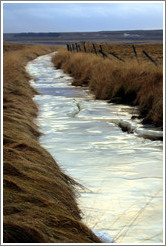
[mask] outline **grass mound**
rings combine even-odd
[[[156,66],[152,63],[144,60],[140,63],[133,59],[123,62],[117,60],[105,59],[98,55],[87,53],[83,53],[69,52],[62,50],[53,57],[52,61],[57,68],[62,68],[67,73],[74,77],[73,85],[84,86],[89,86],[90,90],[94,93],[97,99],[109,100],[110,102],[127,104],[132,105],[138,105],[140,115],[143,119],[143,123],[151,123],[162,128],[163,122],[163,71],[162,64]]]
[[[38,111],[37,107],[32,98],[37,92],[30,86],[29,81],[30,77],[25,70],[25,66],[28,61],[40,55],[55,51],[55,47],[6,45],[3,50],[5,51],[4,60],[4,105],[4,134],[3,138],[4,142],[4,196],[3,200],[4,204],[4,243],[92,243],[101,241],[81,222],[81,212],[78,207],[76,201],[76,196],[75,185],[79,185],[73,179],[64,173],[49,153],[45,149],[41,147],[38,140],[41,133],[33,121],[37,115]]]

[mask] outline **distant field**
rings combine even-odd
[[[10,33],[4,34],[4,37],[3,37],[5,41],[11,43],[28,44],[63,45],[64,45],[68,43],[79,42],[83,41],[87,42],[106,43],[110,44],[111,43],[139,44],[146,43],[162,43],[163,41],[163,31],[161,30],[137,30],[135,31],[112,31],[90,32],[81,32],[51,33]]]

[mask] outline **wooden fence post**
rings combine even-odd
[[[66,46],[67,46],[67,50],[70,51],[70,47],[68,43]]]
[[[92,43],[93,49],[95,54],[97,55],[97,51],[95,46],[96,45]]]
[[[148,59],[152,62],[153,62],[154,65],[155,63],[156,67],[158,65],[156,61],[150,56],[147,54],[147,52],[143,50],[142,52],[143,52]]]
[[[101,51],[103,51],[102,45],[99,45]]]
[[[77,43],[75,43],[76,50],[78,53],[78,48]]]
[[[110,54],[119,60],[123,62],[125,62],[125,60],[124,60],[117,55],[113,52],[109,52],[109,54]]]
[[[103,58],[108,57],[106,53],[103,51],[102,46],[101,44],[100,46],[100,50],[99,51],[103,56]]]
[[[139,63],[138,57],[135,46],[133,44],[132,46],[133,50],[138,63]]]
[[[80,44],[77,44],[79,50],[81,53],[81,49]]]
[[[72,53],[72,45],[70,43],[69,48]]]
[[[75,48],[73,43],[72,46],[72,50],[75,51]]]

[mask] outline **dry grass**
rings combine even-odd
[[[4,141],[4,243],[92,243],[101,241],[81,222],[80,211],[76,202],[76,198],[75,185],[79,185],[73,179],[65,174],[47,151],[41,147],[38,141],[40,134],[38,127],[35,125],[34,120],[37,115],[38,111],[36,106],[32,99],[33,95],[37,93],[29,84],[30,77],[26,72],[24,67],[29,60],[33,59],[39,55],[55,51],[55,47],[29,46],[18,46],[6,45],[5,49],[4,62],[4,133],[3,139]]]
[[[156,66],[152,63],[148,61],[142,61],[139,65],[136,60],[130,60],[127,62],[121,62],[116,59],[112,60],[108,59],[109,58],[104,59],[100,56],[93,54],[70,52],[60,50],[62,51],[55,55],[52,60],[57,68],[62,68],[67,73],[74,77],[73,85],[89,86],[90,90],[94,93],[97,99],[103,99],[111,101],[109,102],[122,103],[133,105],[138,105],[140,112],[140,117],[142,117],[144,123],[152,123],[157,126],[162,126],[163,122],[163,70],[162,65]]]
[[[9,44],[4,42],[3,48],[3,52],[4,54],[9,52],[13,52],[18,50],[22,50],[22,49],[26,48],[26,45],[23,45],[19,44],[21,45],[13,44]]]
[[[142,51],[145,50],[157,63],[162,64],[163,58],[163,45],[161,44],[136,44],[134,45],[137,53],[137,57],[139,62],[148,61],[147,57],[144,55]],[[115,53],[117,55],[123,59],[123,60],[128,61],[132,60],[132,61],[136,60],[135,54],[133,48],[131,44],[102,44],[103,51],[107,54],[108,54],[111,52]],[[93,44],[86,44],[86,48],[88,52],[94,52],[92,45]],[[97,50],[99,50],[100,49],[99,44],[95,44]],[[117,59],[110,55],[109,57],[113,60]]]

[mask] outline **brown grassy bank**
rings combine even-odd
[[[33,59],[39,55],[55,51],[55,47],[19,46],[9,46],[4,48],[5,53],[4,58],[4,117],[4,134],[3,138],[4,142],[4,196],[3,200],[4,204],[3,210],[4,214],[4,227],[3,229],[4,243],[92,243],[101,241],[81,222],[80,211],[76,202],[75,181],[64,173],[48,152],[39,145],[38,139],[40,135],[39,128],[35,125],[34,120],[37,115],[38,111],[37,107],[31,98],[37,93],[30,85],[29,82],[30,77],[26,72],[24,67],[29,60]]]
[[[143,123],[151,123],[162,128],[163,122],[163,72],[162,65],[155,66],[153,63],[143,60],[139,63],[133,59],[129,59],[128,61],[124,62],[119,61],[114,58],[108,59],[109,58],[103,59],[101,56],[93,54],[69,52],[62,50],[53,57],[52,61],[57,68],[62,68],[67,73],[74,77],[73,85],[85,86],[89,86],[90,90],[94,93],[97,99],[103,99],[111,101],[109,102],[122,103],[132,105],[138,105],[141,119],[143,119]]]

